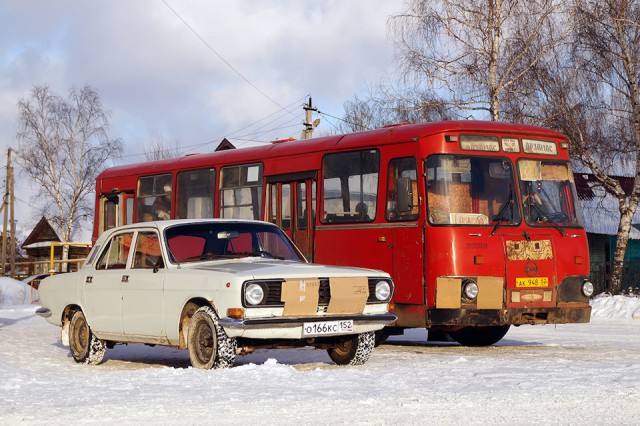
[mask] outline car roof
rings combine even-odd
[[[204,224],[227,223],[234,223],[257,224],[275,226],[277,226],[269,222],[256,220],[236,219],[221,219],[218,218],[214,219],[177,219],[157,221],[140,222],[121,226],[110,229],[101,234],[99,238],[101,240],[110,237],[112,234],[127,230],[146,229],[151,228],[163,231],[167,228],[178,225],[191,224]]]

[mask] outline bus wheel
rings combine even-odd
[[[465,327],[456,331],[449,331],[448,333],[454,340],[462,345],[469,346],[487,346],[495,344],[505,336],[511,325],[503,325],[501,326],[484,326],[486,327],[473,326]]]
[[[373,346],[377,347],[386,342],[388,338],[389,338],[391,334],[389,330],[387,328],[383,328],[383,329],[375,331],[375,345]]]
[[[363,365],[369,358],[375,343],[375,335],[373,331],[352,336],[349,340],[345,341],[334,348],[328,349],[328,353],[331,359],[338,365]]]

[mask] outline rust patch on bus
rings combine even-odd
[[[509,260],[545,260],[553,258],[553,254],[550,240],[516,241],[506,241],[507,251],[507,256]]]

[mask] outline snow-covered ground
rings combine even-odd
[[[137,423],[184,424],[491,424],[640,424],[640,298],[600,297],[593,301],[594,312],[591,324],[554,326],[525,326],[512,329],[496,347],[468,348],[453,344],[427,343],[425,330],[410,330],[376,349],[367,365],[356,367],[336,367],[324,352],[311,349],[267,350],[238,358],[233,369],[205,371],[190,368],[186,351],[139,345],[118,346],[107,352],[104,363],[95,367],[74,364],[67,348],[60,345],[59,329],[34,315],[35,305],[0,304],[0,424],[6,424]],[[0,288],[6,301],[11,286],[0,280]]]

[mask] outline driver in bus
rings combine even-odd
[[[170,219],[171,197],[171,185],[165,185],[164,190],[165,190],[165,194],[157,196],[152,206],[152,212],[155,220],[166,220]]]
[[[547,213],[539,194],[541,191],[541,183],[539,180],[535,185],[533,181],[528,181],[525,186],[525,190],[523,202],[526,217],[536,221],[543,221],[547,215]]]

